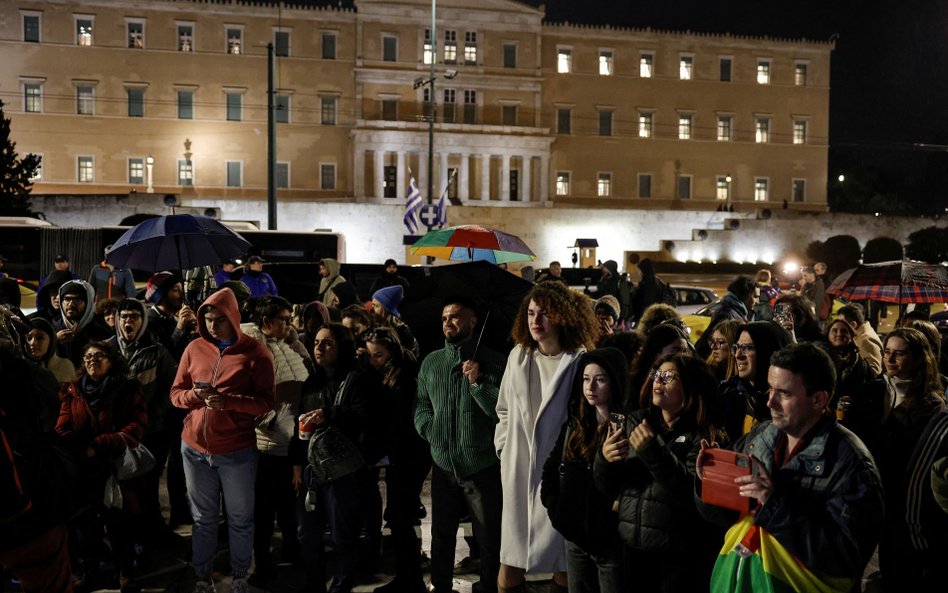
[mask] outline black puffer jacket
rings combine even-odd
[[[693,497],[693,485],[695,477],[695,464],[700,447],[700,437],[694,427],[680,421],[663,433],[661,413],[656,407],[634,412],[627,420],[626,435],[630,433],[646,417],[656,436],[640,453],[632,447],[629,459],[613,463],[607,462],[601,452],[597,453],[593,469],[596,486],[606,494],[619,500],[619,534],[626,545],[637,550],[681,552],[692,547],[695,529],[702,521],[697,513]]]

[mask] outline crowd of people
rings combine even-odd
[[[696,345],[649,261],[637,286],[607,261],[595,300],[565,284],[555,261],[525,295],[511,324],[509,354],[479,341],[483,305],[465,294],[450,295],[439,304],[444,347],[425,353],[398,309],[411,289],[391,259],[363,300],[332,259],[321,261],[319,289],[307,304],[281,298],[260,257],[252,257],[241,280],[232,279],[234,261],[222,264],[213,294],[189,306],[180,275],[162,271],[149,278],[143,294],[115,295],[125,283],[103,262],[101,288],[56,265],[39,292],[36,312],[26,317],[11,303],[0,326],[0,562],[29,591],[93,590],[108,585],[135,592],[142,558],[177,537],[172,528],[190,523],[194,592],[213,593],[218,538],[227,537],[233,592],[267,588],[277,575],[277,558],[303,567],[306,591],[344,593],[380,561],[384,523],[394,542],[396,574],[378,593],[452,592],[458,525],[467,516],[472,524],[471,556],[479,559],[480,593],[525,591],[528,574],[552,574],[549,590],[576,593],[634,591],[859,591],[866,566],[878,548],[883,590],[938,590],[948,578],[943,558],[948,549],[948,419],[941,334],[924,314],[906,314],[894,331],[879,337],[858,303],[824,307],[824,283],[808,268],[802,290],[779,292],[767,273],[735,279]],[[747,467],[724,487],[743,503],[740,511],[708,502],[706,478],[721,448],[747,456]],[[431,476],[430,583],[425,582],[418,525],[421,489]],[[133,477],[120,477],[117,465],[143,450],[152,456]],[[166,483],[171,514],[166,520],[158,498]]]

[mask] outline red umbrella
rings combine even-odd
[[[869,299],[896,304],[948,302],[948,269],[943,265],[908,260],[864,264],[841,273],[828,288],[826,292],[852,300],[860,300]]]

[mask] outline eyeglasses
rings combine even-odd
[[[744,355],[755,352],[756,348],[754,344],[750,343],[739,343],[731,346],[731,351],[734,356]]]
[[[727,347],[728,343],[727,340],[721,339],[716,339],[710,338],[706,341],[712,350],[716,350],[721,349]]]
[[[900,360],[903,359],[911,353],[905,350],[898,350],[884,349],[882,352],[884,358],[889,358],[894,356],[895,358]]]
[[[314,340],[314,348],[327,347],[332,347],[337,342],[333,339],[325,339],[323,340]]]
[[[650,374],[650,378],[654,381],[659,383],[665,387],[674,381],[679,377],[679,373],[671,370],[660,371],[654,368]]]
[[[106,354],[97,352],[98,353],[86,354],[82,357],[84,362],[97,362],[104,359],[107,359],[108,357]]]
[[[142,315],[137,313],[125,314],[124,313],[119,315],[120,320],[125,321],[136,321],[142,319]]]

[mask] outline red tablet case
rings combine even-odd
[[[710,448],[705,451],[703,470],[702,501],[706,503],[746,513],[750,512],[752,500],[748,497],[741,496],[739,492],[739,485],[734,482],[735,477],[752,474],[752,467],[750,458],[746,455],[719,448]]]

